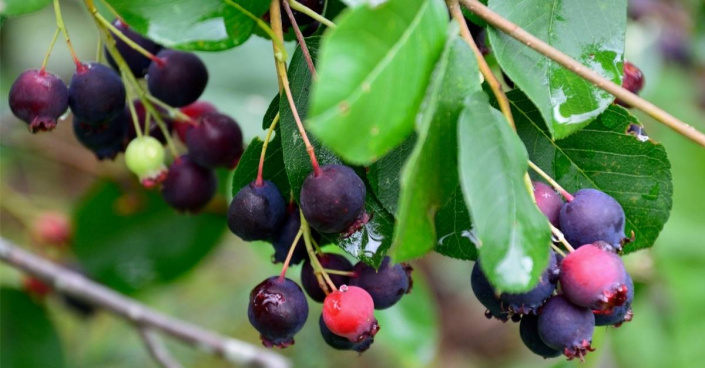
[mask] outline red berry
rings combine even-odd
[[[51,287],[42,281],[32,276],[28,276],[23,279],[22,284],[24,290],[29,293],[36,296],[40,297],[44,297],[52,291]]]
[[[629,61],[625,61],[623,66],[624,70],[624,74],[622,83],[622,87],[626,89],[635,94],[639,94],[645,83],[645,79],[643,74],[640,69],[630,62]],[[630,105],[616,98],[615,103],[625,107],[630,108]]]
[[[32,234],[35,241],[40,244],[47,245],[61,246],[66,244],[70,241],[72,229],[69,218],[65,214],[57,212],[44,212],[36,219],[32,225]]]
[[[68,108],[69,95],[68,89],[62,80],[57,76],[42,70],[31,69],[24,72],[14,81],[9,93],[9,107],[15,116],[29,124],[29,128],[32,133],[39,131],[49,131],[55,128],[58,119]]]
[[[541,182],[533,182],[533,189],[537,205],[540,210],[554,226],[559,227],[559,219],[560,211],[563,205],[563,201],[553,188],[548,185]]]
[[[322,313],[325,324],[331,332],[337,335],[348,338],[351,342],[360,342],[376,334],[379,330],[379,326],[374,316],[374,303],[370,294],[363,289],[355,286],[350,286],[342,285],[338,291],[334,291],[325,298]]]

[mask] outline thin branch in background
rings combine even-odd
[[[210,331],[184,321],[162,314],[136,301],[94,282],[79,274],[20,248],[4,238],[0,238],[0,260],[12,267],[33,275],[54,288],[57,292],[77,298],[127,320],[139,328],[144,327],[163,333],[208,353],[218,356],[231,363],[266,368],[290,368],[288,360],[280,355],[260,347]]]
[[[477,0],[459,0],[462,5],[493,26],[543,55],[553,60],[572,72],[615,96],[622,101],[643,111],[653,118],[700,145],[705,147],[705,135],[694,128],[651,103],[607,79],[575,60],[549,45],[542,40],[532,35],[517,25],[502,17]]]
[[[317,79],[317,75],[313,61],[310,54],[303,35],[294,16],[288,1],[282,1],[283,6],[291,23],[295,33],[298,43],[306,61],[311,74],[314,80]]]
[[[172,357],[157,334],[149,328],[145,327],[139,327],[138,330],[143,341],[153,359],[163,368],[182,368],[181,364]]]

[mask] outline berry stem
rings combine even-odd
[[[100,63],[103,63],[104,61],[104,57],[102,51],[103,45],[103,41],[101,37],[98,37],[97,41],[96,54],[96,61]]]
[[[560,248],[554,244],[552,243],[551,242],[551,246],[555,252],[563,257],[566,257],[566,255],[564,251]]]
[[[570,252],[571,252],[575,251],[574,247],[569,244],[565,238],[564,234],[557,228],[551,224],[550,223],[552,233],[561,244]]]
[[[280,48],[277,43],[273,41],[273,45],[275,52],[275,64],[280,86],[280,92],[283,87],[299,131],[305,144],[306,150],[310,158],[315,176],[320,175],[321,170],[315,155],[314,149],[310,142],[299,115],[290,88],[286,68],[286,61],[280,57],[284,52],[283,48]],[[281,22],[281,13],[279,0],[272,0],[270,8],[270,15],[272,28],[277,35],[278,38],[283,39],[283,32]]]
[[[73,47],[69,36],[68,31],[64,23],[60,7],[59,0],[53,0],[56,21],[57,27],[61,30],[63,34],[69,50],[72,56],[75,65],[78,71],[83,71],[84,67],[81,63]]]
[[[101,0],[101,2],[116,19],[117,19],[124,24],[127,24],[121,16],[107,0]]]
[[[195,126],[195,123],[191,117],[184,113],[179,109],[171,106],[162,101],[155,97],[150,94],[145,95],[151,102],[164,109],[168,111],[170,116],[183,120],[190,122]]]
[[[556,190],[569,202],[573,201],[573,196],[545,172],[539,167],[531,161],[529,161],[529,167],[537,173],[543,178]]]
[[[284,263],[280,275],[280,280],[284,280],[287,271],[296,246],[298,243],[303,234],[303,233],[302,229],[300,229],[294,239],[291,245]]]
[[[529,33],[517,25],[502,17],[477,0],[460,0],[463,6],[496,28],[519,41],[543,55],[553,60],[575,74],[613,95],[620,100],[641,110],[653,118],[705,148],[705,135],[689,125],[635,94],[607,79]]]
[[[137,137],[142,137],[142,131],[139,125],[139,121],[137,113],[133,102],[134,100],[133,96],[134,92],[129,84],[126,86],[127,98],[128,102],[127,105],[130,111],[131,116]],[[121,75],[125,80],[125,74],[121,69]],[[148,133],[148,128],[144,131]]]
[[[324,268],[323,270],[330,275],[331,274],[337,275],[341,275],[353,277],[356,276],[356,272],[352,271],[344,271],[340,270],[328,269]]]
[[[263,184],[263,171],[266,153],[270,140],[272,134],[275,129],[280,118],[280,114],[278,112],[270,125],[265,138],[261,152],[260,157],[257,176],[255,183],[256,187],[261,187]]]
[[[250,12],[239,4],[238,4],[231,0],[224,0],[225,3],[235,8],[244,14],[251,19],[255,21],[258,26],[275,42],[278,44],[278,48],[283,51],[282,56],[285,61],[287,58],[285,48],[282,41],[283,38],[277,37],[272,29],[269,25],[261,19]]]
[[[318,79],[314,64],[302,33],[294,16],[288,1],[282,1],[282,3],[289,19],[292,24],[298,43],[306,61],[310,72],[314,80]]]
[[[44,58],[40,69],[40,73],[44,73],[49,59],[52,51],[58,38],[60,31],[61,30],[57,27],[55,31],[49,47],[46,53]]]
[[[317,279],[321,288],[327,296],[331,292],[336,290],[335,284],[333,283],[328,274],[319,261],[314,251],[312,244],[312,239],[310,227],[303,214],[303,212],[300,212],[301,224],[301,229],[303,232],[304,240],[311,264]]]
[[[124,33],[114,26],[106,19],[99,13],[94,6],[90,11],[98,22],[102,23],[107,29],[133,49],[137,51],[160,66],[164,66],[164,61],[145,49],[125,35]]]
[[[336,25],[331,21],[302,4],[294,0],[288,0],[289,5],[292,9],[304,14],[319,22],[320,23],[325,25],[330,28],[336,28]],[[286,0],[283,1],[286,2]]]

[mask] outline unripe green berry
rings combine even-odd
[[[167,169],[164,163],[165,153],[163,146],[158,140],[150,136],[141,136],[132,140],[125,151],[125,162],[130,171],[137,175],[144,186],[150,188],[155,186],[163,181],[166,177]]]

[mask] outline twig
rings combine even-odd
[[[549,45],[540,39],[532,35],[517,25],[502,17],[477,0],[459,0],[462,5],[498,29],[528,46],[543,55],[553,60],[579,76],[617,97],[618,99],[643,111],[655,119],[700,145],[705,147],[705,134],[698,131],[693,127],[676,118],[660,108],[607,79],[575,60]]]
[[[571,202],[574,197],[550,176],[534,163],[529,159],[529,167],[537,173],[543,178],[556,190],[567,200],[565,201]]]
[[[182,368],[181,364],[173,358],[162,342],[157,334],[149,328],[145,327],[140,327],[138,330],[141,337],[150,354],[157,363],[163,368]]]
[[[209,353],[216,355],[234,364],[271,368],[283,368],[290,367],[289,362],[283,357],[275,353],[239,340],[227,337],[155,311],[140,303],[94,282],[75,272],[60,266],[17,247],[4,238],[0,238],[0,260],[13,267],[31,274],[52,286],[58,292],[72,296],[90,303],[124,319],[140,327],[148,327],[166,334]]]
[[[283,6],[292,25],[297,39],[297,41],[304,56],[313,79],[317,79],[317,75],[314,64],[302,33],[294,16],[288,1],[282,1]]]

